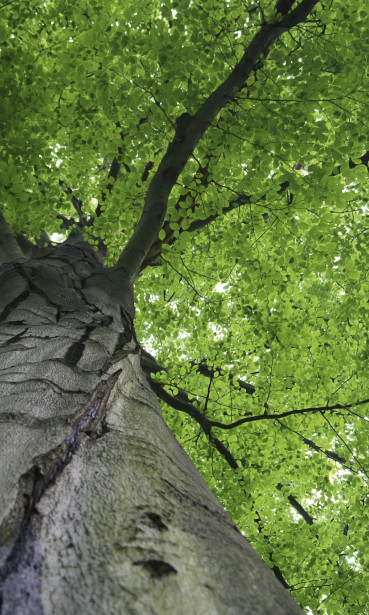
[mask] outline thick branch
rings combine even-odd
[[[190,402],[185,391],[178,389],[178,394],[174,396],[167,392],[162,384],[156,382],[149,378],[150,385],[157,396],[174,409],[184,412],[196,420],[196,421],[201,427],[205,434],[209,435],[212,427],[212,422]]]
[[[157,373],[161,371],[169,372],[169,368],[165,368],[159,365],[154,357],[149,353],[141,348],[142,360],[142,366],[149,379],[151,386],[159,397],[169,405],[175,409],[185,412],[194,418],[201,426],[206,433],[210,433],[211,427],[217,427],[222,429],[229,430],[239,426],[243,424],[263,420],[278,420],[288,416],[312,413],[323,413],[331,411],[348,409],[369,403],[369,398],[348,404],[337,404],[291,410],[280,413],[253,415],[249,415],[231,423],[227,424],[220,422],[211,420],[198,410],[190,401],[186,392],[182,389],[178,389],[178,396],[173,396],[163,390],[163,385],[152,380],[149,375],[151,373]],[[211,369],[206,362],[200,362],[197,366],[198,372],[206,377],[213,377],[216,371],[221,372],[220,368]],[[310,440],[303,438],[306,444],[314,448],[325,453],[328,457],[343,464],[345,460],[331,451],[324,451]],[[255,391],[255,386],[238,379],[237,382],[240,388],[245,389],[248,394],[252,395]],[[232,379],[232,375],[228,376]]]
[[[222,424],[212,421],[192,404],[186,392],[182,389],[178,389],[177,395],[172,395],[165,390],[163,385],[154,381],[148,377],[151,387],[158,397],[174,409],[184,412],[193,418],[200,426],[203,432],[208,436],[210,441],[232,469],[239,469],[239,464],[228,448],[216,437],[211,432],[213,426],[221,426]],[[302,517],[309,525],[313,525],[313,519],[291,493],[287,498],[290,504]],[[146,371],[163,371],[152,356],[144,351],[142,355],[142,361],[144,370],[146,362]],[[284,486],[279,483],[276,487],[280,491]]]
[[[363,400],[345,405],[337,404],[330,406],[313,407],[287,411],[279,414],[274,413],[270,415],[266,413],[259,415],[248,416],[231,423],[227,424],[209,419],[191,404],[188,399],[185,402],[177,396],[173,396],[165,392],[161,384],[150,381],[151,384],[157,395],[172,407],[181,411],[185,412],[194,418],[202,427],[207,434],[212,427],[217,427],[226,430],[230,430],[243,424],[263,420],[276,420],[289,416],[310,413],[324,412],[345,409],[369,403],[369,399]],[[329,457],[339,460],[331,453]],[[179,389],[180,392],[186,394]]]
[[[166,152],[149,186],[142,215],[140,220],[131,238],[124,249],[116,265],[116,269],[124,269],[124,279],[133,281],[138,273],[143,262],[162,226],[166,212],[168,198],[175,182],[185,166],[191,154],[207,130],[218,114],[234,97],[243,87],[252,70],[256,69],[260,56],[267,54],[271,44],[285,32],[304,20],[317,4],[318,0],[303,0],[298,7],[285,16],[278,24],[263,24],[247,48],[241,60],[227,78],[206,100],[194,116],[185,113],[177,119],[175,135]]]
[[[265,202],[267,198],[267,191],[256,200],[253,200],[251,196],[246,194],[241,194],[235,199],[231,201],[227,206],[223,207],[221,212],[212,214],[204,219],[200,218],[192,221],[188,228],[184,229],[179,227],[179,237],[183,232],[188,233],[195,232],[205,227],[214,222],[220,217],[245,205],[256,204]],[[141,267],[141,271],[159,256],[161,253],[162,242],[156,241],[143,263]],[[362,164],[368,167],[369,157],[369,152],[367,152],[359,158],[360,163],[354,162],[351,157],[348,162],[350,168],[354,168]],[[282,195],[287,192],[290,185],[290,181],[286,180],[280,183],[277,194]],[[166,237],[164,241],[167,245],[172,245],[178,239],[172,232],[170,238]],[[340,167],[332,172],[330,176],[335,176],[341,172]],[[196,204],[191,208],[191,212],[195,211],[197,205]],[[290,192],[290,199],[292,200],[293,196]],[[164,223],[163,228],[166,228]]]

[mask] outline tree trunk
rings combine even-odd
[[[0,561],[1,615],[114,615],[207,615],[297,615],[303,613],[231,522],[163,421],[158,403],[141,369],[139,348],[132,327],[131,290],[120,288],[111,271],[103,270],[92,250],[77,242],[54,249],[41,249],[26,261],[2,265],[0,280],[1,367],[0,410]]]

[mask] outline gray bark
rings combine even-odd
[[[39,249],[27,261],[4,264],[0,270],[0,424],[0,581],[3,615],[101,615],[188,615],[297,615],[303,613],[246,541],[212,494],[164,422],[155,396],[140,367],[140,349],[134,334],[131,291],[116,284],[112,275],[103,269],[92,251],[77,242],[55,249]]]

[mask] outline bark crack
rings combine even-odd
[[[82,434],[90,434],[94,432],[104,416],[108,399],[113,388],[122,370],[120,368],[108,378],[102,382],[95,392],[92,398],[84,407],[80,414],[73,423],[67,436],[61,445],[57,454],[46,476],[41,488],[38,500],[44,495],[49,486],[53,484],[58,476],[70,461],[74,453],[80,446]]]
[[[67,366],[71,367],[75,367],[81,358],[83,354],[85,347],[85,341],[87,341],[91,333],[97,328],[109,325],[112,321],[111,317],[104,317],[99,320],[86,325],[84,332],[80,338],[70,346],[65,355],[63,361]]]
[[[19,339],[23,337],[28,330],[30,328],[26,327],[24,330],[15,335],[10,338],[0,346],[7,346],[16,343]]]
[[[63,425],[67,425],[69,421],[68,417],[55,418],[55,417],[46,418],[42,418],[34,417],[24,413],[5,412],[0,414],[0,423],[11,423],[20,425],[34,429],[44,429],[45,425],[49,424],[50,426]]]
[[[18,295],[18,296],[6,305],[4,309],[0,315],[0,321],[4,321],[10,313],[18,307],[18,305],[28,298],[29,294],[30,294],[28,289],[27,289],[23,291]],[[24,322],[19,320],[19,324],[24,324]],[[12,323],[8,323],[11,324],[15,324],[13,321]]]
[[[106,379],[102,381],[93,394],[91,399],[87,403],[74,421],[63,443],[57,448],[55,457],[46,472],[41,468],[42,462],[33,466],[21,479],[32,486],[24,495],[25,505],[25,510],[19,525],[19,529],[7,556],[0,569],[0,604],[7,579],[21,568],[28,561],[37,561],[37,568],[41,567],[41,559],[35,556],[36,542],[30,522],[32,515],[37,514],[36,504],[55,481],[57,477],[71,460],[74,453],[79,448],[83,434],[92,434],[103,419],[110,394],[119,377],[122,370],[118,369]]]

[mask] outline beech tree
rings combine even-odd
[[[368,449],[368,211],[367,207],[368,7],[359,0],[259,0],[140,0],[8,1],[0,6],[1,97],[0,314],[1,329],[0,576],[2,615],[80,614],[289,614],[308,613],[326,615],[367,613]]]

